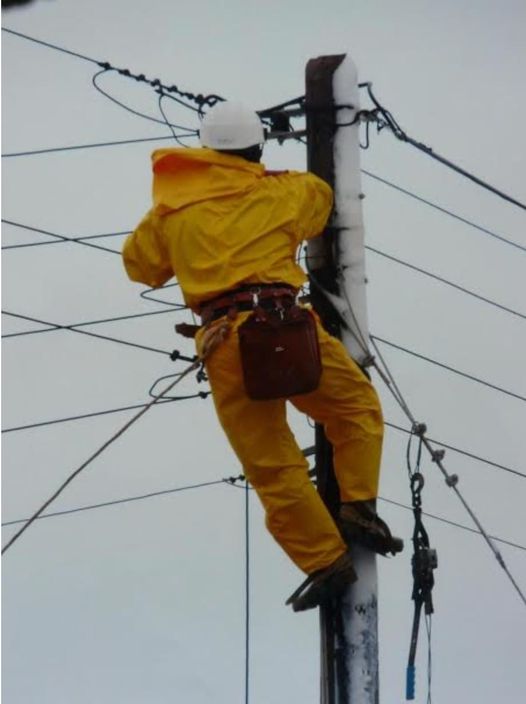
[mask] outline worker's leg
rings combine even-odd
[[[236,329],[245,316],[240,316],[226,340],[212,353],[206,364],[216,409],[223,428],[244,469],[245,474],[256,491],[266,512],[266,521],[268,529],[297,566],[308,574],[328,566],[345,553],[346,547],[334,522],[310,480],[307,473],[308,465],[287,424],[285,400],[265,401],[253,401],[247,397],[244,388]]]
[[[330,335],[318,323],[318,330],[323,369],[320,384],[316,391],[294,397],[290,400],[297,408],[323,425],[334,452],[334,467],[342,502],[361,501],[377,497],[383,433],[383,419],[380,405],[375,389],[360,369],[350,357],[342,343]]]

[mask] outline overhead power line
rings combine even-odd
[[[371,246],[365,245],[365,249],[385,258],[440,282],[449,286],[461,292],[488,304],[526,320],[526,315],[503,305],[468,289],[447,279],[387,253]]]
[[[361,172],[373,179],[382,183],[428,206],[478,230],[479,231],[515,248],[519,249],[526,252],[526,247],[506,238],[503,236],[453,212],[400,186],[369,171],[362,169]]]
[[[426,448],[431,458],[442,474],[446,484],[454,492],[487,544],[498,563],[501,567],[522,601],[526,606],[526,596],[518,583],[509,569],[502,555],[493,542],[477,516],[457,486],[458,482],[458,476],[449,473],[443,463],[444,452],[435,450],[426,434],[427,430],[425,424],[417,422],[406,402],[395,380],[378,347],[375,338],[369,337],[380,360],[381,364],[372,357],[368,349],[366,350],[380,376],[411,423],[412,435],[418,435],[422,446]],[[348,306],[352,308],[351,304],[347,297]]]
[[[43,427],[73,421],[82,420],[143,408],[148,404],[136,404],[133,405],[76,415],[66,417],[8,428],[2,430],[2,434],[6,433],[15,432]],[[183,400],[188,400],[196,398],[207,398],[210,392],[201,392],[190,395],[166,398],[156,404],[160,405],[174,401]]]
[[[49,331],[56,330],[65,330],[84,335],[113,342],[124,345],[169,356],[171,353],[167,351],[111,337],[102,335],[84,330],[78,329],[74,326],[62,325],[53,323],[32,317],[3,310],[2,313],[9,316],[41,324],[49,327]]]
[[[411,424],[411,435],[417,435],[420,439],[421,444],[427,451],[442,474],[447,486],[452,489],[482,536],[495,558],[522,601],[526,606],[526,596],[510,571],[502,555],[494,544],[474,511],[458,488],[458,476],[449,473],[443,463],[444,451],[435,449],[427,435],[427,429],[424,423],[417,422],[402,394],[395,379],[383,357],[376,341],[378,339],[370,335],[369,339],[376,353],[378,359],[372,354],[367,342],[357,322],[351,301],[344,286],[342,291],[348,308],[348,312],[356,326],[356,330],[349,324],[344,313],[335,306],[334,297],[314,278],[313,280],[315,284],[335,309],[341,319],[342,323],[359,345],[366,361],[375,368]]]
[[[171,309],[164,309],[155,311],[151,311],[123,316],[119,316],[73,324],[69,328],[78,328],[88,326],[104,324],[140,318],[173,312],[177,310],[177,308],[173,308]],[[2,335],[2,339],[6,339],[10,338],[49,332],[53,332],[62,329],[61,327],[54,326],[46,328],[19,332]],[[186,306],[181,305],[181,310],[186,310]],[[179,304],[174,304],[172,305],[176,306]]]
[[[94,460],[98,457],[114,442],[122,435],[154,405],[158,402],[189,374],[200,366],[200,361],[194,361],[182,372],[176,375],[174,380],[160,393],[147,404],[115,433],[101,446],[83,463],[68,476],[67,478],[58,488],[7,542],[2,549],[2,554],[6,552],[47,508],[78,475]]]
[[[51,518],[114,506],[182,492],[190,490],[220,485],[234,486],[237,481],[245,480],[245,476],[241,475],[237,477],[231,477],[213,481],[172,488],[103,502],[40,514],[37,520]],[[481,534],[478,530],[433,514],[423,512],[423,515],[438,521],[475,534]],[[526,546],[497,536],[489,536],[493,540],[521,550],[526,551]],[[411,506],[383,497],[379,497],[380,500],[406,510],[413,510]],[[28,518],[7,521],[2,523],[2,528],[27,522]],[[245,491],[247,485],[242,489]]]
[[[526,474],[517,470],[475,454],[471,452],[443,442],[430,437],[429,440],[432,444],[448,449],[457,453],[468,457],[477,461],[516,475],[521,477],[526,478]],[[385,425],[409,435],[413,434],[411,430],[387,421],[385,421]]]
[[[168,94],[177,94],[182,100],[178,101],[187,107],[192,107],[186,101],[194,102],[200,111],[205,106],[211,107],[218,102],[224,99],[214,94],[204,95],[180,90],[175,84],[169,86],[164,84],[158,79],[149,79],[143,74],[134,74],[128,69],[116,68],[106,61],[101,61],[76,52],[71,51],[62,47],[13,30],[2,26],[2,30],[8,33],[32,42],[95,64],[103,69],[103,71],[114,71],[119,74],[137,81],[149,84],[154,88],[165,92]]]
[[[402,129],[393,116],[387,109],[382,106],[372,91],[372,83],[369,82],[361,85],[367,88],[369,96],[376,108],[372,111],[361,111],[368,121],[374,120],[379,124],[379,129],[388,128],[394,135],[399,140],[409,144],[434,159],[480,186],[512,204],[526,211],[526,205],[512,197],[442,156],[438,154],[430,147],[412,138]]]
[[[421,359],[446,370],[492,389],[506,395],[526,402],[526,397],[520,395],[484,380],[450,366],[426,356],[404,347],[384,339],[377,336],[371,335],[371,339],[380,342],[393,348],[415,357]]]
[[[18,37],[32,42],[61,52],[81,59],[96,64],[100,63],[97,60],[77,52],[72,51],[51,43],[41,40],[6,27],[2,27],[2,31]]]
[[[20,228],[39,232],[43,234],[47,234],[51,236],[55,236],[57,239],[2,246],[2,249],[15,249],[51,245],[58,245],[70,242],[82,242],[86,240],[98,239],[124,236],[130,234],[131,230],[77,237],[67,238],[63,239],[63,236],[52,233],[27,226],[20,223],[13,223],[11,220],[10,223]]]
[[[173,141],[175,135],[171,135],[146,138],[133,139],[112,141],[88,144],[46,148],[42,149],[7,153],[1,154],[2,158],[7,158],[27,156],[31,156],[61,152],[87,149],[134,144],[148,142],[163,141],[168,140]],[[195,130],[192,130],[192,133],[181,134],[177,135],[177,139],[191,138],[195,136]]]
[[[360,110],[356,119],[364,119],[368,122],[376,121],[379,129],[388,128],[396,138],[413,146],[444,165],[469,179],[478,185],[526,211],[526,205],[503,192],[449,160],[436,153],[432,148],[410,137],[399,125],[390,111],[381,104],[372,91],[372,82],[367,82],[359,85],[366,88],[370,98],[375,106],[373,110]],[[143,74],[134,74],[128,69],[123,69],[112,66],[109,62],[100,61],[49,42],[3,27],[3,31],[24,39],[95,64],[103,69],[101,73],[107,71],[114,71],[119,74],[150,85],[162,96],[170,97],[186,107],[196,110],[187,101],[193,102],[198,106],[196,111],[201,112],[204,106],[211,107],[225,98],[214,94],[205,95],[196,94],[181,90],[174,84],[170,86],[165,85],[158,79],[149,79]],[[308,110],[309,106],[305,104],[304,97],[301,96],[282,105],[286,106],[292,103],[299,105],[300,110]],[[269,110],[262,110],[260,114],[268,118]],[[144,115],[140,115],[149,119],[156,119]],[[93,84],[104,93],[96,83]],[[283,106],[275,106],[274,110]],[[130,109],[127,105],[121,106]],[[111,96],[106,95],[116,102]]]
[[[371,246],[366,245],[366,249],[374,253],[440,282],[453,288],[463,293],[518,317],[526,319],[526,315],[481,295],[438,275]],[[54,239],[50,241],[25,243],[1,246],[3,250],[9,250],[29,247],[42,246],[75,242],[87,244],[86,240],[127,235],[130,231],[124,231],[72,238],[56,234],[46,230],[25,225],[9,220],[4,219],[3,222],[20,228],[54,237]],[[96,247],[114,253],[119,253],[118,251],[103,247]]]
[[[30,226],[17,222],[3,218],[0,222],[26,230],[53,237],[58,241],[72,243],[81,245],[109,252],[115,254],[121,255],[120,251],[97,245],[79,238],[71,238],[48,231],[43,229]],[[25,246],[35,246],[31,243],[27,245],[14,245],[2,246],[2,249],[10,249],[19,248]],[[119,234],[126,234],[126,232],[121,232],[119,233],[114,233],[106,236],[113,236]]]
[[[133,405],[103,410],[82,414],[74,415],[6,428],[2,429],[2,434],[24,431],[74,421],[81,420],[138,409],[144,407],[144,404]],[[526,479],[526,474],[503,464],[494,461],[453,445],[442,442],[433,438],[429,438],[430,442],[489,466],[515,475]],[[196,398],[204,398],[208,396],[210,392],[200,392],[186,397],[178,397],[177,400],[184,400]],[[406,434],[411,434],[411,431],[401,426],[385,421],[385,425],[397,430]],[[168,403],[173,399],[167,398],[158,403],[158,405]],[[315,451],[313,448],[311,454]]]
[[[199,488],[208,487],[221,484],[229,483],[229,479],[222,479],[213,481],[184,486],[166,490],[162,490],[134,496],[78,507],[56,511],[39,515],[38,520],[77,513],[111,506],[143,500]],[[26,518],[24,519],[18,519],[1,523],[2,527],[24,523],[30,519]]]

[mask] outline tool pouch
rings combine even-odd
[[[258,308],[238,329],[241,359],[245,386],[248,396],[254,400],[267,400],[288,397],[313,391],[318,387],[321,374],[321,364],[316,324],[313,316],[307,309],[294,305],[288,308],[268,311]]]

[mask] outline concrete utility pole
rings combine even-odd
[[[307,251],[309,269],[314,280],[311,284],[312,301],[329,331],[342,339],[350,354],[359,364],[363,364],[367,355],[359,339],[366,341],[368,337],[365,288],[365,258],[360,167],[359,122],[353,124],[359,109],[359,93],[356,67],[347,55],[318,57],[309,61],[306,70],[306,93],[308,169],[321,177],[333,187],[335,194],[335,206],[332,218],[322,237],[309,243]],[[378,667],[377,576],[376,555],[354,545],[352,552],[359,579],[335,605],[321,610],[321,704],[379,704]],[[316,428],[316,461],[318,488],[332,515],[336,514],[339,498],[332,465],[332,450],[321,428]],[[340,311],[346,311],[345,318],[352,331],[342,328],[341,321],[320,286],[331,294]],[[348,314],[348,301],[352,307],[352,315]]]

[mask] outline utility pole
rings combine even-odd
[[[310,242],[307,248],[308,267],[311,274],[311,296],[313,304],[330,332],[341,338],[353,359],[362,365],[366,362],[368,336],[365,287],[365,257],[360,168],[359,123],[359,92],[356,67],[347,55],[318,57],[309,61],[306,68],[306,96],[308,169],[328,182],[335,191],[335,205],[332,218],[322,237]],[[352,554],[359,579],[333,605],[321,609],[321,704],[379,704],[378,670],[377,570],[375,554],[353,545]],[[316,464],[318,489],[332,514],[336,515],[339,501],[338,490],[332,466],[332,450],[321,428],[316,427]],[[351,303],[353,315],[345,318],[351,330],[341,328],[341,320],[322,288],[347,310]]]

